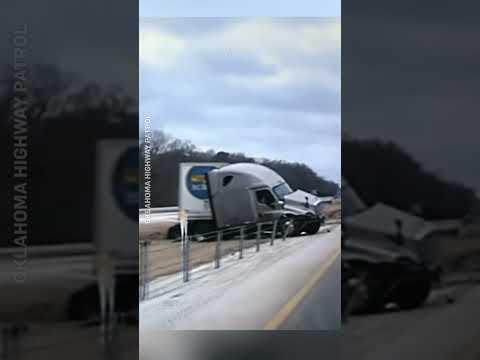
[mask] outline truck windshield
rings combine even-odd
[[[281,200],[283,200],[284,196],[285,196],[293,192],[293,191],[289,186],[287,183],[283,183],[279,185],[278,185],[273,188],[273,190],[276,196]]]

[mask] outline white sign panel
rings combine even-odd
[[[98,251],[111,254],[119,258],[138,258],[138,204],[139,198],[138,163],[138,142],[131,139],[106,139],[98,142],[96,149],[95,195],[94,204],[95,208],[94,231],[94,240]]]

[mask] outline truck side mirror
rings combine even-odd
[[[279,201],[278,202],[278,203],[283,210],[285,203],[285,202],[281,200]]]

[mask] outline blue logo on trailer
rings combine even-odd
[[[191,194],[193,196],[199,199],[203,200],[208,199],[209,194],[208,193],[207,176],[206,178],[207,173],[214,169],[218,167],[209,165],[211,166],[195,166],[190,169],[187,176],[186,183],[187,188]]]
[[[117,204],[127,217],[134,221],[138,221],[139,192],[138,159],[138,148],[134,147],[130,147],[122,154],[115,165],[112,182],[113,195],[117,202]]]

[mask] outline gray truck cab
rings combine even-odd
[[[232,226],[247,222],[254,222],[271,221],[275,219],[292,219],[294,223],[294,228],[293,232],[299,234],[303,231],[310,233],[316,233],[323,220],[321,199],[302,190],[293,191],[285,180],[273,170],[262,165],[251,163],[239,163],[228,165],[208,172],[208,180],[211,206],[217,227],[223,227]]]
[[[254,222],[272,220],[280,216],[282,212],[282,208],[279,197],[274,194],[273,188],[286,182],[277,174],[266,167],[256,164],[242,163],[225,166],[219,169],[212,170],[208,175],[208,179],[210,195],[210,200],[214,216],[218,227],[232,226],[247,222]]]

